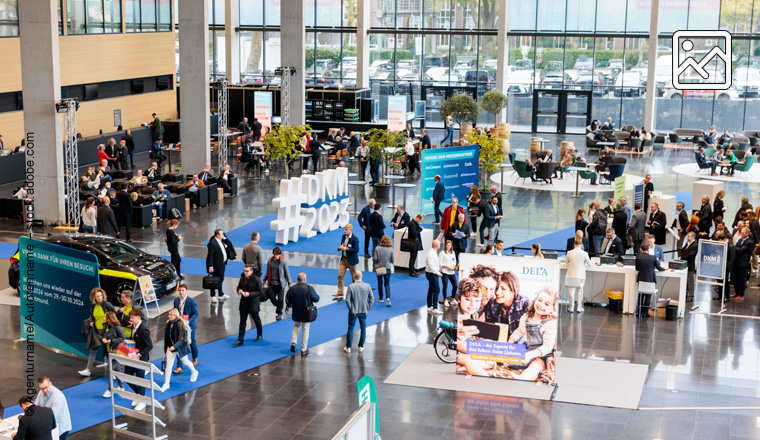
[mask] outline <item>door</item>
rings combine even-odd
[[[533,95],[532,132],[537,133],[568,134],[585,134],[585,127],[590,124],[591,104],[591,92],[582,90],[535,89]]]

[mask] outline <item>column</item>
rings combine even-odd
[[[62,131],[62,118],[56,111],[55,105],[61,98],[58,24],[57,5],[49,0],[25,0],[18,3],[19,13],[19,26],[23,99],[24,99],[24,129],[26,133],[26,150],[27,184],[30,188],[29,195],[33,198],[34,218],[43,221],[47,224],[66,223],[66,206],[64,196],[64,157]]]
[[[497,73],[495,89],[502,91],[505,95],[507,92],[507,72],[509,48],[508,34],[509,28],[509,14],[510,4],[509,0],[496,0],[498,4],[498,8],[497,39],[496,43],[497,53]],[[505,121],[505,117],[509,111],[501,111],[498,116],[499,120],[495,121],[497,124]]]
[[[283,67],[295,67],[296,74],[290,77],[290,124],[305,124],[305,47],[306,43],[305,20],[305,0],[289,0],[281,10],[281,33],[282,37],[281,50],[281,62]]]
[[[659,0],[651,0],[651,7],[648,60],[647,74],[648,82],[647,80],[645,107],[645,115],[643,123],[646,129],[650,132],[655,129],[655,115],[656,93],[657,85],[655,80],[656,76],[656,67],[658,40]]]
[[[226,74],[229,84],[240,84],[240,60],[239,41],[236,30],[239,26],[239,0],[225,0],[225,21],[226,63]]]
[[[181,159],[183,173],[188,174],[200,171],[210,159],[210,146],[209,57],[208,0],[182,0],[178,5],[179,30],[180,74],[180,134],[182,145]]]
[[[358,1],[357,6],[357,61],[356,88],[369,88],[370,84],[369,73],[370,59],[369,38],[368,31],[370,24],[370,1]]]

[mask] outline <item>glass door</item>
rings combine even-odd
[[[560,118],[560,132],[567,134],[585,134],[585,127],[590,124],[591,106],[591,91],[571,90],[565,90],[563,93],[563,105],[561,106],[564,111]]]
[[[532,129],[532,133],[560,133],[560,120],[562,99],[560,99],[562,94],[562,90],[547,90],[541,89],[539,90],[534,90],[533,97],[533,106]]]
[[[532,132],[537,133],[568,134],[584,134],[586,126],[590,124],[591,106],[591,91],[577,90],[556,90],[538,89],[533,92],[533,105]]]

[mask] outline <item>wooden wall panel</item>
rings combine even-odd
[[[0,38],[0,93],[5,92],[20,91],[22,86],[21,77],[20,42],[19,38]]]
[[[123,128],[138,127],[142,122],[151,122],[151,114],[155,112],[163,121],[168,118],[177,119],[176,94],[174,90],[159,92],[85,102],[80,103],[80,109],[77,113],[77,123],[78,131],[85,137],[96,135],[102,129],[105,134],[117,130],[113,123],[113,112],[117,109],[121,109]]]

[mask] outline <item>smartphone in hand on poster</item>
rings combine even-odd
[[[482,339],[486,339],[496,341],[506,341],[508,337],[508,327],[494,323],[489,323],[471,319],[466,319],[462,321],[464,326],[474,326],[478,328],[479,332],[476,336]],[[502,339],[501,336],[505,336]]]

